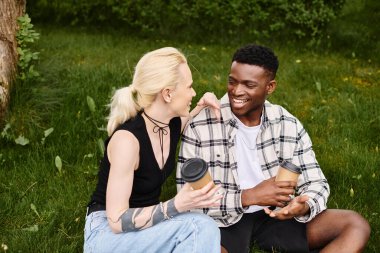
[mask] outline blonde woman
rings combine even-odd
[[[175,167],[176,148],[182,132],[190,117],[195,116],[205,105],[213,108],[216,117],[219,117],[220,109],[218,99],[211,93],[206,93],[190,113],[191,100],[196,94],[192,86],[192,75],[184,55],[174,48],[166,47],[144,54],[136,66],[132,84],[116,91],[110,105],[110,112],[107,129],[109,136],[105,143],[106,148],[99,170],[98,183],[88,206],[85,228],[84,252],[220,252],[220,232],[215,222],[206,215],[188,212],[193,208],[219,207],[221,197],[216,193],[218,189],[210,184],[199,190],[194,190],[187,184],[174,198],[164,202],[159,201],[161,186]]]

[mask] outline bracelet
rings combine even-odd
[[[174,202],[174,198],[172,199],[170,199],[167,203],[167,211],[166,209],[167,213],[166,216],[170,218],[174,217],[175,215],[179,214],[179,212],[175,206]]]
[[[164,215],[164,219],[166,219],[164,210],[163,203],[161,202],[159,202],[160,210],[163,215]]]
[[[174,199],[170,199],[170,200],[166,202],[166,209],[165,211],[165,206],[161,201],[160,204],[160,208],[165,220],[172,218],[179,213],[174,204]]]
[[[160,204],[160,208],[162,213],[164,217],[164,220],[166,220],[170,218],[168,217],[166,211],[165,213],[163,202],[158,203]]]

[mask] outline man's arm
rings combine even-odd
[[[297,166],[301,167],[302,171],[298,187],[298,195],[304,195],[308,196],[306,203],[309,208],[304,215],[296,216],[296,220],[303,222],[307,222],[313,219],[318,214],[327,208],[327,201],[329,196],[330,190],[328,183],[316,159],[315,154],[312,148],[312,143],[310,138],[303,126],[297,119],[297,129],[299,129],[297,139],[297,144],[294,151],[292,163],[293,163]]]
[[[223,197],[221,200],[221,204],[219,207],[203,209],[203,211],[217,221],[220,221],[219,225],[223,226],[228,224],[227,219],[239,219],[238,216],[244,212],[241,202],[241,190],[237,188],[232,175],[229,175],[230,182],[225,181],[225,173],[232,173],[230,171],[224,168],[229,163],[222,157],[218,158],[219,160],[210,161],[209,154],[210,156],[210,145],[218,145],[223,142],[219,139],[224,137],[220,133],[213,132],[213,136],[209,133],[209,125],[198,125],[194,127],[193,122],[190,123],[183,132],[177,167],[177,188],[179,191],[185,182],[181,177],[180,170],[183,164],[187,159],[197,157],[203,158],[209,166],[213,179],[216,184],[221,184],[222,188],[218,191]],[[199,114],[196,120],[200,121],[199,118],[205,118],[204,112],[209,109],[206,109]],[[208,119],[201,120],[207,123]],[[216,127],[222,127],[220,123]],[[210,140],[210,136],[212,136],[214,140]]]
[[[279,120],[259,136],[259,144],[262,148],[260,154],[269,171],[273,173],[271,170],[275,164],[285,160],[292,163],[296,166],[300,168],[302,173],[298,180],[297,195],[303,197],[297,198],[282,211],[290,212],[283,217],[290,218],[294,217],[301,222],[307,222],[314,218],[319,213],[326,209],[326,204],[329,193],[329,187],[316,159],[312,148],[312,144],[309,136],[298,119],[297,119],[283,108],[278,106],[266,107],[268,113],[273,118],[278,118]],[[276,144],[266,145],[273,138],[277,141]],[[279,213],[278,208],[275,212]]]
[[[274,177],[260,183],[254,187],[249,189],[243,190],[241,196],[243,208],[252,205],[265,206],[269,206],[284,207],[285,205],[284,203],[291,201],[290,195],[294,194],[294,189],[296,186],[296,182],[288,181],[275,181]]]

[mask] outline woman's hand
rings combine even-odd
[[[201,106],[202,108],[208,106],[212,109],[217,119],[220,119],[221,115],[220,110],[220,103],[218,99],[213,92],[206,92],[199,101],[198,100],[197,106]]]
[[[177,194],[175,198],[175,202],[174,202],[176,209],[180,212],[184,212],[192,209],[199,208],[216,207],[220,205],[220,200],[223,196],[217,193],[217,192],[221,185],[214,186],[213,182],[210,182],[202,188],[198,190],[193,190],[188,182],[182,188]]]
[[[195,116],[205,107],[209,106],[214,113],[217,120],[220,120],[221,116],[220,105],[220,103],[218,99],[213,92],[206,92],[198,102],[196,107],[191,111],[187,117],[181,117],[182,124],[181,131],[182,132],[190,119]]]
[[[218,99],[213,92],[206,92],[201,98],[198,102],[196,107],[191,111],[190,115],[191,117],[195,117],[200,111],[202,109],[207,106],[211,108],[215,115],[218,120],[221,118],[220,105],[220,103]]]

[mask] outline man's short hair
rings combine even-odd
[[[244,46],[237,50],[233,55],[232,62],[237,61],[235,62],[246,64],[259,66],[265,69],[269,76],[271,80],[275,79],[276,74],[279,64],[277,57],[271,49],[266,47],[253,44],[248,45]]]

